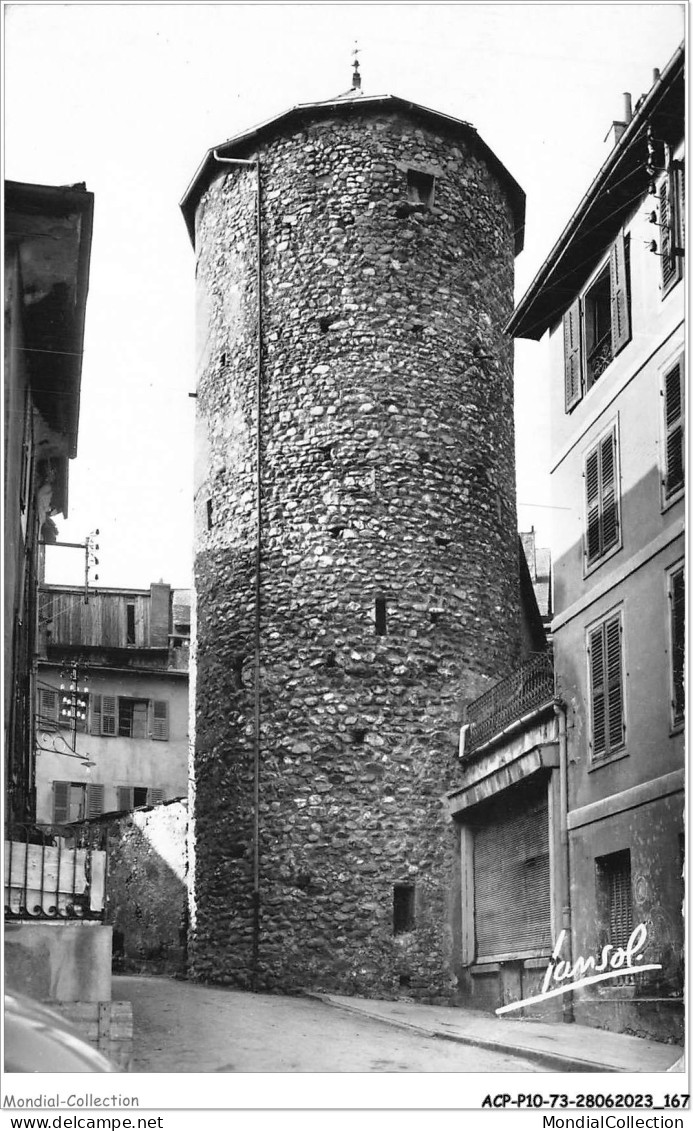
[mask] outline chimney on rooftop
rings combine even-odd
[[[610,147],[617,145],[626,129],[632,119],[632,98],[630,92],[624,92],[623,97],[623,120],[614,120],[604,140],[609,143]]]

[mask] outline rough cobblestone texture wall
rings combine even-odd
[[[145,809],[138,809],[114,821],[108,829],[108,901],[107,920],[114,928],[114,969],[153,973],[177,973],[185,970],[185,937],[187,922],[187,853],[186,849],[188,816],[187,802],[176,801]]]
[[[462,707],[517,660],[520,634],[512,386],[512,346],[501,330],[512,310],[514,224],[510,205],[496,177],[458,134],[438,132],[412,117],[363,109],[277,133],[262,144],[263,314],[260,840],[259,989],[293,990],[299,986],[443,1001],[453,996],[454,920],[458,909],[457,836],[444,808],[443,793],[453,785]],[[196,835],[190,974],[200,979],[249,985],[252,965],[253,683],[257,293],[254,170],[222,167],[197,208],[198,393],[196,491],[196,740],[193,764]],[[393,933],[393,885],[414,883],[414,930]],[[407,169],[436,177],[432,208],[413,212],[408,206]],[[376,599],[384,600],[385,634],[376,632]]]

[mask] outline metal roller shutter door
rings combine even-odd
[[[488,824],[476,830],[474,840],[475,918],[476,925],[477,959],[551,948],[550,887],[548,824],[548,803],[545,796],[532,802],[524,801],[513,808],[494,811]]]

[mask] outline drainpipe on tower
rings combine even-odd
[[[212,153],[216,162],[233,166],[254,168],[256,175],[256,252],[257,320],[256,403],[256,498],[255,503],[256,521],[255,575],[254,658],[254,741],[253,764],[254,785],[253,790],[253,912],[251,988],[257,993],[260,928],[260,846],[259,842],[260,824],[259,812],[260,742],[260,624],[261,602],[261,479],[262,399],[262,346],[263,338],[261,192],[260,159],[248,160],[220,157],[216,149]]]

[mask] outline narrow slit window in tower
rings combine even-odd
[[[376,634],[381,636],[386,634],[387,629],[386,622],[386,600],[382,597],[375,597],[375,630]]]
[[[415,889],[413,884],[395,883],[393,890],[393,934],[401,934],[413,931],[415,927]]]
[[[207,529],[212,530],[214,524],[213,511],[213,501],[209,498],[206,505],[207,517]]]

